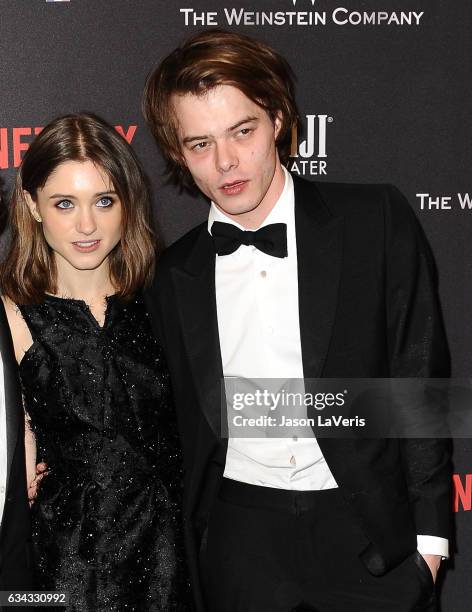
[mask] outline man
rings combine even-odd
[[[30,545],[30,522],[26,483],[24,436],[24,418],[16,364],[10,332],[2,300],[0,300],[0,591],[27,590],[32,588]],[[0,189],[0,210],[3,210]]]
[[[446,446],[441,440],[350,440],[319,438],[252,439],[221,436],[221,377],[298,379],[304,378],[445,377],[449,374],[448,354],[434,283],[431,256],[418,223],[403,197],[391,186],[310,183],[289,174],[283,166],[296,113],[290,67],[272,48],[242,35],[213,30],[198,35],[170,54],[149,77],[144,97],[144,113],[168,163],[171,174],[182,186],[196,185],[211,202],[208,221],[194,229],[164,252],[148,301],[156,329],[164,345],[172,375],[185,456],[185,506],[187,549],[197,609],[221,612],[287,612],[293,610],[392,612],[429,609],[434,599],[434,582],[442,555],[447,556],[450,469]]]

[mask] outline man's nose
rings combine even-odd
[[[231,143],[218,143],[216,150],[216,165],[219,172],[226,173],[238,166],[239,162],[237,154],[235,147],[230,144]]]

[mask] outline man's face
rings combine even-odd
[[[258,227],[273,207],[283,189],[284,179],[275,144],[281,123],[278,117],[273,123],[266,111],[253,102],[235,87],[223,85],[212,89],[201,96],[190,94],[172,97],[179,128],[179,136],[185,162],[196,184],[204,194],[214,202],[220,210],[244,226],[250,228]]]

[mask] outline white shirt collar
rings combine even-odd
[[[282,192],[274,206],[266,218],[259,227],[263,227],[269,224],[276,223],[286,223],[289,228],[292,223],[293,215],[294,197],[293,180],[286,168],[282,164],[282,167],[285,177],[284,187]],[[211,235],[211,227],[216,220],[234,225],[243,230],[246,229],[233,219],[224,214],[212,201],[208,219],[208,231]]]

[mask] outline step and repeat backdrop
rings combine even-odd
[[[295,71],[301,124],[293,143],[289,169],[313,181],[392,182],[406,194],[427,234],[436,257],[444,315],[453,359],[453,374],[458,377],[472,377],[472,130],[470,111],[472,88],[472,0],[224,0],[136,0],[0,0],[0,173],[7,191],[23,154],[36,133],[53,117],[73,111],[90,110],[109,120],[134,147],[142,160],[154,186],[155,210],[162,242],[169,244],[206,217],[208,204],[163,184],[163,163],[140,114],[140,98],[145,79],[152,67],[185,38],[202,29],[216,27],[243,32],[271,44],[288,59]],[[454,553],[440,587],[443,612],[468,612],[472,604],[472,440],[454,439]]]

